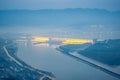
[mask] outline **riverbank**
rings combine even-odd
[[[120,74],[118,72],[108,69],[108,66],[106,69],[106,67],[102,65],[97,62],[93,61],[91,61],[91,59],[86,58],[88,57],[82,56],[82,57],[78,54],[75,52],[69,52],[59,47],[55,49],[57,49],[57,50],[65,54],[66,55],[71,57],[79,61],[87,64],[91,66],[104,72],[110,75],[119,79],[120,79]],[[78,55],[79,55],[79,56],[78,57]]]
[[[52,73],[51,73],[44,71],[36,69],[28,65],[18,58],[15,54],[17,50],[17,48],[15,44],[13,43],[14,44],[10,43],[5,43],[4,41],[6,40],[0,40],[0,55],[1,53],[0,60],[0,65],[1,63],[0,68],[0,80],[55,80],[55,78]]]

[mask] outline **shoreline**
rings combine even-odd
[[[91,66],[104,72],[116,78],[120,79],[120,74],[116,73],[104,68],[103,67],[93,63],[84,59],[80,58],[79,57],[74,55],[69,52],[65,51],[59,47],[55,49],[57,50],[68,56],[69,56],[77,60],[89,65],[90,66]]]
[[[49,72],[36,69],[30,66],[23,61],[17,57],[15,53],[11,53],[8,48],[7,48],[9,44],[8,44],[1,46],[1,47],[5,55],[5,56],[2,58],[7,59],[9,60],[6,62],[11,63],[13,63],[7,66],[11,67],[6,69],[11,70],[11,72],[15,72],[16,70],[16,68],[19,73],[16,72],[18,76],[19,75],[23,75],[26,79],[24,80],[30,80],[28,79],[33,80],[55,80],[55,76],[51,73]],[[13,48],[13,52],[14,50],[16,52],[15,48]],[[6,72],[6,73],[11,74],[11,73]],[[17,80],[17,77],[13,77],[16,78]],[[20,78],[23,79],[25,78]],[[12,67],[12,71],[11,69]]]

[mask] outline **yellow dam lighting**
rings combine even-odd
[[[36,42],[45,42],[49,41],[49,37],[43,37],[35,36],[37,37],[33,37],[35,38],[31,41]]]
[[[80,44],[89,43],[93,43],[93,40],[83,39],[67,39],[61,43],[66,44]]]

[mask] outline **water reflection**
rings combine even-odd
[[[34,46],[41,47],[47,47],[51,46],[47,43],[41,43],[39,44],[34,44]]]

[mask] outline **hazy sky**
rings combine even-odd
[[[52,9],[50,8],[55,9],[71,8],[97,8],[101,9],[114,10],[120,10],[120,0],[0,0],[0,9]]]

